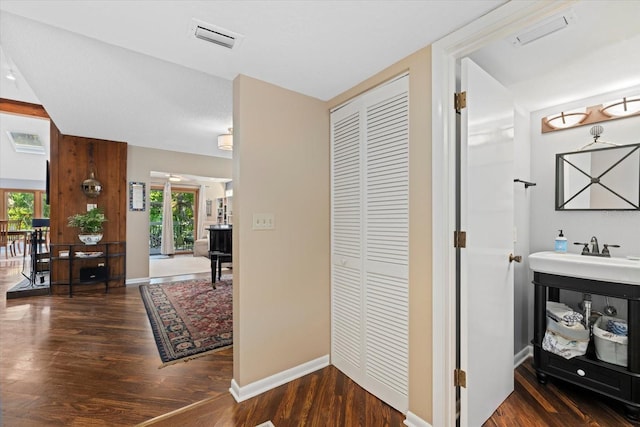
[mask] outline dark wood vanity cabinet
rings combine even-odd
[[[640,417],[640,286],[627,284],[607,282],[536,272],[534,270],[534,337],[533,341],[534,353],[534,365],[540,383],[546,383],[549,377],[555,377],[617,400],[624,403],[627,417],[637,421]],[[546,301],[559,301],[561,289],[619,298],[627,300],[628,308],[628,367],[619,366],[599,360],[589,351],[583,356],[566,359],[542,349],[542,343],[546,329]]]

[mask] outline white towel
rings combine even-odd
[[[551,301],[547,301],[547,315],[557,321],[562,322],[568,326],[573,326],[573,325],[581,323],[583,319],[583,315],[579,313],[574,311],[568,306],[564,304]]]

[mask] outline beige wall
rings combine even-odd
[[[322,101],[241,75],[234,80],[234,195],[233,199],[234,221],[234,293],[233,297],[234,335],[234,379],[241,387],[330,353],[330,276],[329,117],[326,104]],[[266,231],[252,230],[253,213],[272,213],[275,218],[275,229]]]
[[[151,183],[150,174],[151,170],[164,171],[220,178],[231,178],[232,172],[232,161],[228,159],[140,147],[129,145],[127,159],[127,176],[128,182],[134,181],[146,183],[146,211],[127,211],[127,279],[149,278],[149,201],[148,196]]]
[[[431,49],[427,46],[328,102],[328,107],[333,108],[393,77],[408,71],[410,75],[410,215],[410,227],[409,316],[409,410],[427,422],[432,423],[432,338],[431,334],[432,316],[432,264],[431,193],[431,103],[432,99],[431,78]]]

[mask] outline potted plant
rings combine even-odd
[[[93,245],[98,243],[102,239],[103,223],[107,220],[101,208],[94,208],[84,213],[76,214],[68,217],[68,227],[76,227],[80,229],[78,236],[81,241],[88,245]]]

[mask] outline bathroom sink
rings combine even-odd
[[[596,280],[636,285],[640,285],[640,260],[635,259],[599,257],[568,253],[558,253],[549,251],[534,253],[528,256],[530,269],[537,272]]]

